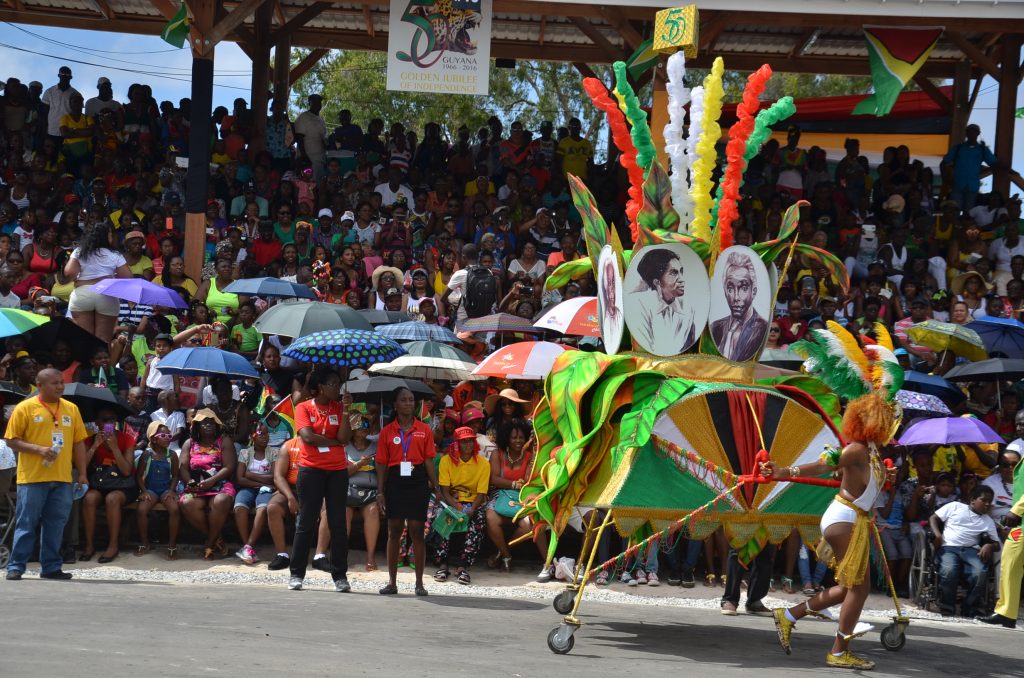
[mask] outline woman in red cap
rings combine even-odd
[[[453,539],[461,534],[462,544],[457,563],[457,579],[460,584],[467,585],[471,583],[469,569],[475,561],[481,547],[486,528],[486,503],[490,480],[491,468],[489,462],[480,455],[475,431],[471,428],[464,426],[455,430],[455,442],[446,450],[446,454],[441,460],[438,472],[440,501],[432,501],[429,508],[427,529],[445,505],[466,514],[469,523],[467,532],[453,534],[450,538],[439,541],[434,548],[435,562],[440,566],[434,576],[435,581],[445,582],[450,574],[449,559]]]

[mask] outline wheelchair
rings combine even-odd
[[[914,546],[910,572],[910,598],[920,610],[936,612],[940,611],[941,590],[939,572],[939,560],[934,548],[930,530],[926,528],[914,533]],[[978,605],[977,614],[989,614],[995,606],[997,584],[995,563],[989,563],[985,575],[985,584]],[[961,581],[957,595],[958,602],[967,594]]]

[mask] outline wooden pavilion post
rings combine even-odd
[[[1019,81],[1021,50],[1021,34],[1009,34],[1004,36],[1001,43],[1002,55],[1000,67],[998,100],[996,118],[996,132],[994,154],[1005,163],[1011,162],[1013,155],[1016,98]],[[997,170],[993,180],[993,187],[1005,197],[1009,195],[1010,181],[1009,171]]]
[[[184,250],[186,274],[196,280],[200,280],[205,248],[205,208],[210,171],[213,79],[215,46],[207,38],[214,25],[217,3],[213,0],[189,0],[188,5],[192,14],[194,31],[191,38],[193,57],[191,83],[191,125],[189,141],[189,162],[186,180],[185,197],[186,201],[185,240]]]
[[[251,105],[254,121],[252,138],[249,145],[250,151],[250,161],[265,148],[268,98],[269,94],[270,53],[271,47],[270,34],[274,11],[274,4],[269,2],[259,6],[254,15],[254,29],[253,60],[251,86]]]

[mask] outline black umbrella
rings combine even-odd
[[[115,411],[119,419],[133,413],[125,401],[115,396],[108,388],[89,384],[74,382],[65,385],[63,398],[77,405],[85,422],[94,421],[98,409],[111,409]]]
[[[52,355],[56,341],[64,341],[70,348],[73,358],[85,365],[89,364],[95,351],[101,348],[107,348],[107,344],[91,333],[83,329],[67,318],[55,318],[49,322],[27,332],[26,337],[28,341],[27,350],[34,356],[42,354]]]
[[[373,309],[362,309],[356,312],[359,314],[372,325],[382,325],[393,324],[407,321],[411,318],[405,313],[401,312]]]
[[[20,388],[14,383],[7,381],[0,381],[0,404],[5,405],[11,405],[16,404],[29,397],[26,393],[22,392]]]
[[[949,381],[940,376],[929,375],[907,369],[903,389],[910,391],[933,395],[941,399],[948,404],[956,404],[965,399],[964,394]]]
[[[1013,381],[1024,379],[1024,359],[993,358],[991,359],[958,365],[945,374],[945,378],[950,381],[973,381],[977,382],[990,381]]]
[[[392,395],[396,389],[402,387],[409,388],[415,395],[431,397],[435,394],[431,388],[420,381],[386,376],[377,376],[366,379],[354,379],[346,382],[345,387],[357,402],[369,402],[376,401],[383,397]]]

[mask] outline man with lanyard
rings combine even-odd
[[[83,482],[86,477],[86,448],[84,442],[88,436],[77,406],[61,398],[64,390],[63,377],[58,370],[47,368],[37,374],[38,395],[23,401],[16,406],[7,425],[5,437],[10,448],[18,455],[16,524],[12,551],[7,567],[6,580],[20,580],[33,551],[36,531],[40,529],[40,549],[41,579],[71,580],[72,575],[61,570],[62,561],[60,549],[64,527],[68,519],[73,501],[72,462]]]

